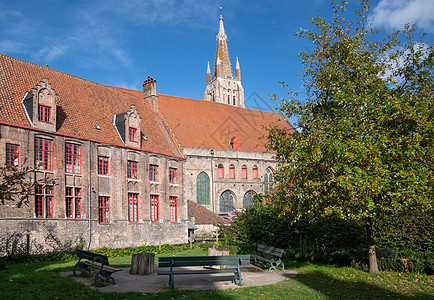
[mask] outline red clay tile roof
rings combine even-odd
[[[277,113],[242,108],[224,104],[207,101],[158,94],[159,98],[158,103],[160,110],[167,121],[175,136],[182,147],[187,147],[230,150],[229,142],[231,138],[238,137],[241,151],[265,151],[262,141],[258,139],[267,133],[263,126],[266,125],[274,124],[293,132],[293,127],[283,116]],[[131,90],[123,88],[115,88],[143,98],[143,91]]]
[[[57,94],[58,133],[86,139],[95,140],[122,146],[123,144],[113,124],[114,115],[128,111],[131,105],[134,104],[141,119],[141,132],[149,138],[142,142],[142,150],[176,156],[182,156],[177,147],[172,141],[172,137],[165,127],[164,122],[159,115],[155,113],[148,101],[144,100],[143,96],[137,97],[129,93],[125,93],[116,89],[31,63],[0,54],[0,121],[23,126],[31,127],[23,107],[20,102],[26,93],[36,86],[43,78],[47,78],[52,87]],[[102,130],[97,130],[94,124],[98,124]],[[59,115],[60,110],[63,115]]]
[[[216,226],[220,224],[227,224],[230,222],[208,209],[203,206],[198,204],[195,202],[188,200],[188,216],[189,218],[194,217],[195,219],[194,225],[195,224],[199,225],[212,224]]]

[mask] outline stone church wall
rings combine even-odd
[[[182,147],[182,151],[186,157],[184,176],[184,195],[185,199],[197,202],[197,177],[203,170],[209,177],[211,182],[210,187],[210,204],[203,206],[217,213],[220,213],[219,200],[221,194],[229,189],[234,195],[234,209],[243,209],[243,197],[247,192],[252,191],[255,193],[263,193],[263,176],[267,169],[275,170],[277,162],[275,161],[273,153],[256,152],[229,150],[213,150],[214,155],[211,155],[211,149],[191,148]],[[223,165],[224,175],[222,179],[218,178],[218,165]],[[229,168],[233,164],[235,171],[235,179],[229,178]],[[252,170],[255,165],[258,171],[258,179],[252,179]],[[247,169],[247,179],[242,179],[242,168],[245,165]]]

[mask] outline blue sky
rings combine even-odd
[[[331,15],[331,0],[269,0],[265,1],[245,0],[216,1],[206,0],[137,0],[123,1],[107,0],[75,1],[57,0],[46,1],[22,0],[0,0],[0,53],[42,65],[48,64],[51,68],[99,83],[136,89],[140,89],[147,76],[151,76],[157,80],[157,89],[159,93],[198,99],[204,99],[206,64],[209,60],[212,68],[216,49],[216,36],[218,29],[219,7],[223,7],[225,29],[228,36],[229,51],[232,64],[235,68],[235,58],[239,57],[247,107],[268,110],[276,104],[268,99],[267,95],[275,93],[285,97],[285,92],[277,82],[284,81],[295,91],[300,90],[301,61],[296,54],[310,46],[308,42],[293,35],[300,28],[311,28],[308,18],[320,15],[326,18]],[[388,32],[393,29],[401,28],[405,22],[416,23],[423,32],[429,33],[427,42],[433,43],[434,23],[434,0],[376,0],[371,2],[370,22],[377,28]],[[357,0],[349,0],[351,12],[359,5]]]

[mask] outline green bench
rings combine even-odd
[[[174,275],[199,274],[222,273],[235,273],[232,282],[240,286],[242,283],[242,279],[241,272],[249,270],[245,269],[242,269],[241,266],[250,264],[250,255],[231,255],[227,256],[202,256],[180,257],[159,257],[158,268],[171,268],[166,271],[159,270],[157,274],[160,275],[169,275],[169,282],[170,288],[174,289]],[[231,266],[230,268],[224,269],[209,269],[195,270],[183,268],[189,266],[201,266],[205,267],[218,266]]]
[[[270,271],[271,269],[278,270],[275,268],[282,264],[282,270],[284,270],[284,264],[281,259],[282,256],[285,251],[282,249],[277,248],[263,245],[262,244],[258,244],[257,251],[261,253],[261,255],[252,255],[252,260],[253,258],[255,262],[258,260],[264,261],[271,264]],[[277,260],[275,259],[278,258]]]
[[[81,268],[81,269],[90,273],[90,268],[96,269],[94,276],[94,280],[96,284],[100,274],[104,279],[104,283],[111,279],[114,283],[114,279],[111,275],[116,272],[121,271],[121,269],[113,268],[109,266],[108,257],[104,255],[78,249],[76,249],[73,254],[78,255],[79,259],[73,268],[73,273],[75,277],[77,268]]]

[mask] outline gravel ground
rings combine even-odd
[[[232,283],[233,273],[196,274],[178,275],[174,275],[175,288],[185,290],[209,290],[247,287],[273,284],[295,276],[298,272],[294,270],[277,271],[267,271],[251,265],[247,267],[248,272],[242,272],[242,286],[238,286]],[[155,274],[142,276],[129,274],[129,268],[123,268],[122,271],[114,273],[115,284],[110,284],[103,287],[96,287],[93,285],[93,277],[82,277],[80,276],[74,277],[75,280],[82,283],[91,288],[104,292],[133,292],[150,293],[163,291],[169,289],[169,275],[157,275],[158,269],[156,266]],[[63,276],[72,276],[72,271],[60,273]],[[186,269],[204,269],[200,267],[186,267]]]

